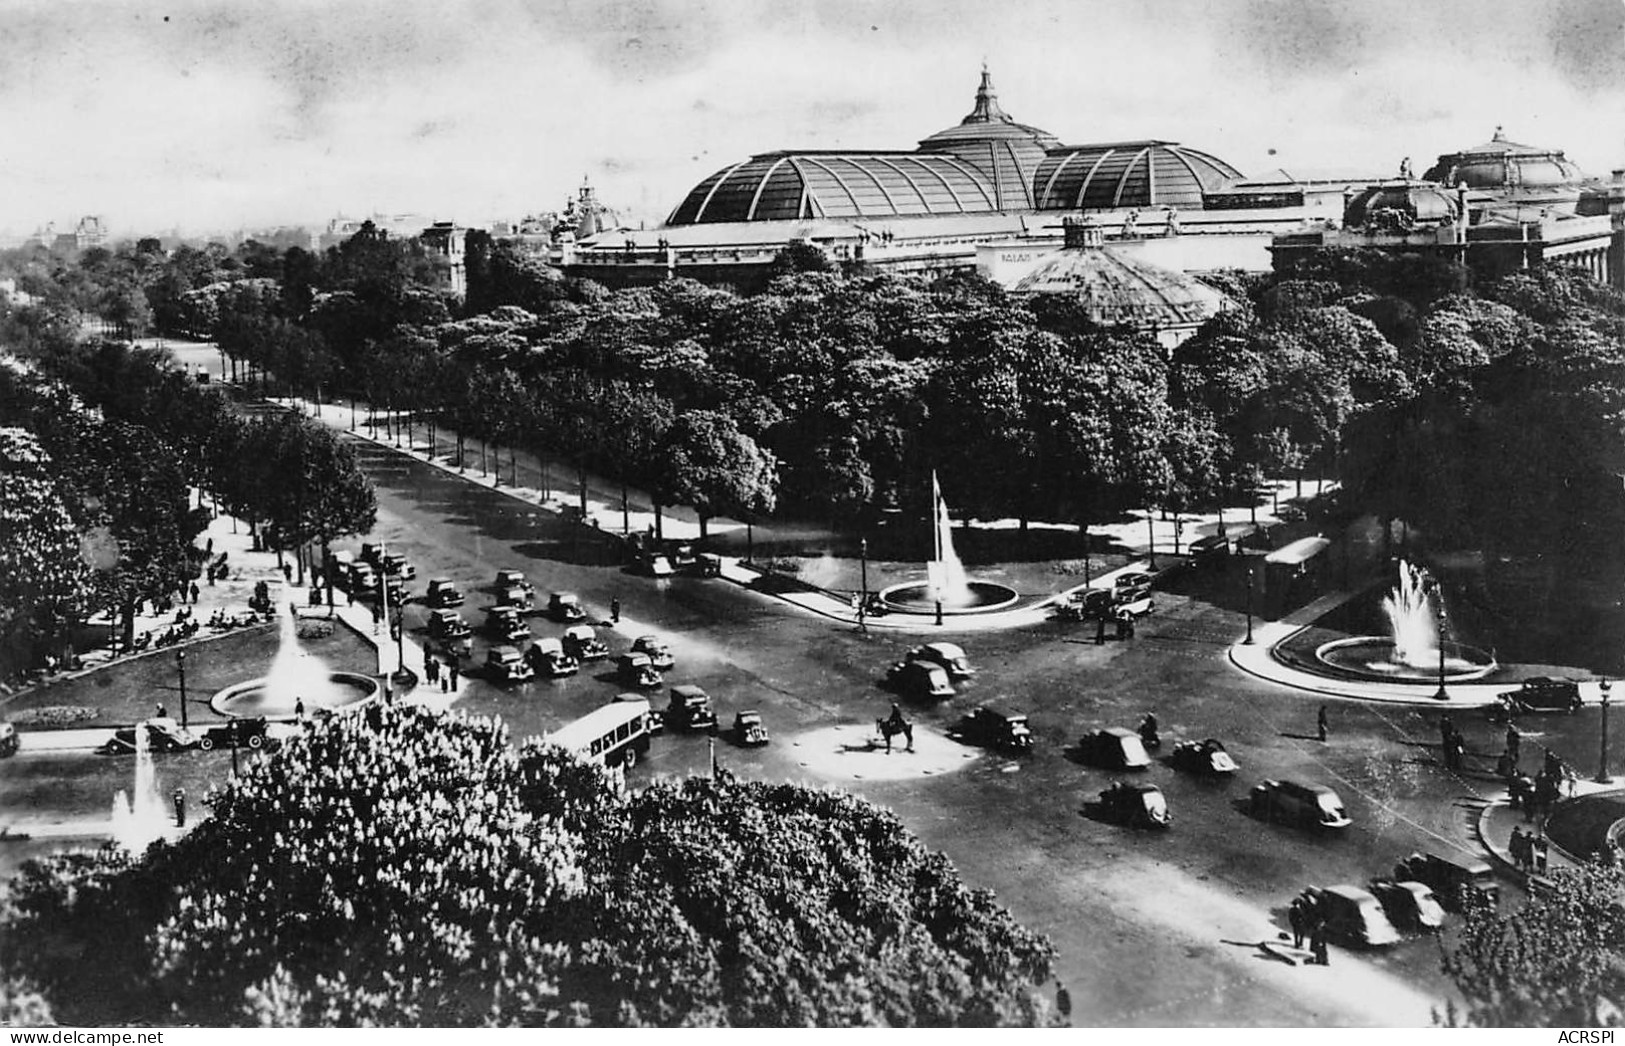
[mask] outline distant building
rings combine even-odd
[[[84,216],[79,221],[72,233],[58,233],[54,223],[48,223],[23,242],[23,247],[45,247],[58,252],[71,253],[95,247],[104,247],[108,240],[108,233],[102,218],[98,216]]]
[[[442,285],[459,298],[465,297],[467,288],[465,250],[468,229],[453,222],[437,222],[422,230],[418,238],[435,264],[436,270],[441,273]]]

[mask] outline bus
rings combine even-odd
[[[545,740],[569,750],[587,761],[610,767],[631,768],[649,750],[651,709],[647,700],[622,700],[603,706],[547,735]]]

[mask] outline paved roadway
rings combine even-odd
[[[489,596],[474,590],[503,566],[524,569],[539,591],[577,590],[599,618],[613,597],[623,602],[623,625],[606,636],[616,654],[643,630],[671,636],[678,662],[668,681],[698,683],[712,693],[725,724],[740,707],[761,708],[776,741],[749,753],[718,747],[722,761],[744,777],[840,784],[892,808],[928,845],[946,851],[972,885],[989,887],[1022,921],[1054,938],[1078,1023],[1114,1025],[1425,1025],[1448,991],[1432,941],[1415,941],[1373,957],[1334,950],[1331,969],[1283,963],[1255,946],[1284,930],[1283,905],[1305,884],[1362,883],[1414,848],[1478,855],[1471,825],[1480,803],[1498,791],[1489,775],[1447,773],[1434,757],[1438,723],[1431,710],[1330,701],[1331,740],[1312,739],[1318,699],[1247,676],[1228,664],[1224,650],[1242,631],[1240,576],[1191,577],[1187,594],[1165,595],[1134,641],[1096,647],[1091,633],[1053,623],[965,640],[982,673],[946,705],[913,711],[917,720],[944,730],[969,705],[994,698],[1029,712],[1039,745],[1028,759],[979,756],[958,772],[914,780],[830,779],[803,765],[796,739],[817,727],[870,721],[890,708],[877,676],[911,641],[898,633],[866,635],[721,581],[634,578],[603,558],[586,533],[535,507],[359,439],[357,453],[378,488],[379,522],[369,540],[383,539],[417,564],[416,592],[433,575],[450,575],[470,589],[470,619]],[[1083,806],[1113,778],[1070,759],[1065,750],[1084,729],[1134,723],[1155,708],[1167,740],[1222,736],[1243,767],[1238,780],[1218,784],[1185,778],[1158,764],[1145,775],[1168,794],[1176,824],[1166,836],[1137,833],[1093,820]],[[572,678],[503,690],[474,679],[460,707],[504,715],[517,737],[554,728],[610,699],[620,688],[600,665]],[[1330,839],[1253,821],[1236,807],[1249,785],[1266,776],[1325,782],[1339,790],[1356,825]],[[665,738],[635,776],[702,773],[709,757],[702,738]],[[1594,749],[1594,710],[1529,736],[1528,753],[1546,743],[1581,761]],[[1465,713],[1456,716],[1472,751],[1496,751],[1499,730]],[[407,626],[420,628],[424,610],[412,604]],[[535,618],[537,636],[562,629]]]

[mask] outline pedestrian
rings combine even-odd
[[[284,573],[285,582],[291,583],[293,572],[292,564],[284,563],[281,568],[283,575]]]
[[[610,609],[611,619],[612,625],[618,625],[620,620],[621,612],[621,603],[617,596],[611,600]]]
[[[1070,1024],[1070,1018],[1072,1006],[1070,993],[1058,978],[1056,984],[1056,1007],[1059,1014]]]
[[[458,684],[459,669],[457,661],[453,659],[449,667],[450,685],[450,689],[454,694],[457,690]]]
[[[213,554],[214,541],[212,536],[207,539],[205,552],[207,556]]]
[[[1527,839],[1521,826],[1515,826],[1510,836],[1508,844],[1508,851],[1515,868],[1520,871],[1525,870],[1526,859],[1528,854]]]
[[[1515,765],[1520,760],[1521,735],[1515,725],[1509,723],[1505,736],[1506,750]]]
[[[1299,897],[1293,900],[1289,906],[1288,913],[1288,919],[1293,938],[1293,947],[1299,949],[1303,946],[1305,923],[1304,901]]]
[[[1328,707],[1323,703],[1318,709],[1317,722],[1318,737],[1319,741],[1325,743],[1328,739]]]
[[[426,653],[424,665],[425,677],[428,682],[432,684],[438,682],[439,675],[438,668],[438,663],[434,657]]]
[[[1532,820],[1534,813],[1534,784],[1527,774],[1520,772],[1512,784],[1511,791],[1515,799],[1514,805],[1520,805],[1524,811],[1524,818],[1526,822]]]
[[[200,589],[195,580],[190,582],[190,591],[191,601],[194,605],[198,602],[200,595]]]
[[[156,704],[156,718],[163,719],[168,718],[166,707],[161,702]]]
[[[295,716],[298,721],[303,722],[305,718],[305,706],[301,696],[296,696],[296,700],[294,708]]]
[[[1456,731],[1451,717],[1447,714],[1440,717],[1439,726],[1441,741],[1441,753],[1448,750]]]
[[[1097,646],[1105,645],[1106,639],[1106,620],[1104,615],[1100,615],[1096,617],[1097,625],[1097,631],[1095,641]]]
[[[1548,841],[1544,835],[1537,835],[1533,841],[1533,862],[1536,874],[1546,875],[1548,865]]]
[[[439,674],[438,680],[440,687],[442,693],[447,693],[449,689],[449,679],[448,674]]]
[[[173,794],[176,822],[177,827],[184,828],[186,821],[185,817],[186,811],[186,803],[184,789],[176,788]]]
[[[1324,921],[1317,918],[1310,931],[1310,947],[1312,955],[1311,962],[1324,966],[1329,965],[1329,955]]]

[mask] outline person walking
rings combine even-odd
[[[1525,870],[1525,862],[1527,853],[1526,846],[1527,838],[1524,833],[1521,826],[1515,826],[1510,836],[1508,844],[1508,852],[1514,866],[1519,871]]]
[[[1289,906],[1288,913],[1288,920],[1293,936],[1293,947],[1299,949],[1303,947],[1305,927],[1305,921],[1304,900],[1299,897],[1293,900]]]
[[[449,677],[450,689],[453,693],[457,692],[458,683],[459,669],[457,661],[454,658],[449,665]]]
[[[1547,874],[1548,864],[1548,841],[1544,835],[1536,835],[1532,843],[1532,862],[1536,873],[1542,875]]]
[[[1310,948],[1312,955],[1311,962],[1324,966],[1329,966],[1329,954],[1324,920],[1317,917],[1310,931]]]
[[[618,597],[613,597],[610,606],[611,625],[618,625],[620,621],[621,611],[621,603]]]
[[[1317,719],[1318,740],[1323,743],[1328,741],[1328,710],[1327,705],[1323,704],[1319,706]]]
[[[439,662],[431,655],[425,654],[425,679],[431,684],[437,683],[439,679]]]
[[[1056,984],[1056,1009],[1061,1016],[1069,1025],[1072,1007],[1071,995],[1058,978]]]
[[[1505,737],[1506,750],[1514,766],[1520,761],[1521,733],[1514,724],[1509,723]]]
[[[1449,715],[1441,715],[1439,722],[1441,753],[1448,751],[1452,739],[1455,735],[1455,729],[1453,721]]]

